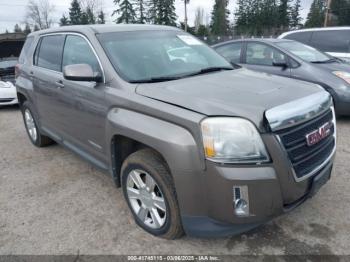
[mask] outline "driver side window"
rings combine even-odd
[[[94,72],[102,73],[97,59],[95,55],[90,46],[85,39],[79,36],[73,35],[67,35],[65,43],[63,56],[62,67],[69,65],[76,64],[87,64],[91,66]]]
[[[256,65],[273,66],[274,63],[286,63],[287,60],[285,55],[276,49],[275,49],[264,44],[258,43],[248,43],[247,45],[246,58],[246,62],[247,64]]]

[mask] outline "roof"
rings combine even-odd
[[[244,41],[245,42],[257,42],[270,43],[274,44],[272,43],[284,42],[288,42],[288,41],[292,42],[293,40],[284,39],[268,38],[247,38],[245,39],[241,39],[233,40],[225,42],[220,43],[213,46],[214,47],[216,47],[230,43],[240,42]]]
[[[36,35],[52,33],[59,32],[86,32],[87,30],[92,31],[96,33],[119,32],[134,31],[145,31],[150,30],[148,31],[159,30],[181,30],[175,27],[156,25],[134,24],[116,24],[112,25],[98,24],[93,25],[79,25],[65,26],[54,28],[46,29],[31,33],[31,36]]]

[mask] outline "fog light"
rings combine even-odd
[[[242,217],[249,216],[249,201],[248,190],[248,186],[237,186],[233,187],[233,197],[234,211],[236,215]]]

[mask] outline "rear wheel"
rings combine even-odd
[[[37,121],[36,121],[32,110],[31,109],[30,105],[28,102],[24,102],[22,106],[22,113],[27,133],[31,141],[34,145],[38,147],[42,147],[50,145],[54,143],[54,141],[48,137],[41,134],[40,130],[38,128]]]
[[[153,151],[149,149],[144,149],[131,154],[124,162],[122,168],[122,185],[125,198],[137,224],[145,230],[153,235],[162,237],[168,239],[174,239],[183,235],[183,231],[181,223],[179,208],[177,202],[175,190],[172,179],[165,162]]]

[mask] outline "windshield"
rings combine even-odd
[[[126,32],[104,33],[97,36],[114,67],[123,78],[130,82],[148,82],[151,80],[161,80],[166,81],[186,77],[197,74],[206,73],[222,70],[230,70],[234,68],[222,57],[206,45],[190,35],[184,33],[180,31],[136,31],[132,32]]]
[[[321,52],[314,48],[295,41],[289,41],[287,42],[279,42],[275,44],[282,48],[283,48],[288,51],[302,59],[308,62],[326,62],[330,60],[331,58],[327,55]]]
[[[18,62],[16,61],[18,60],[7,60],[1,61],[0,59],[0,68],[4,69],[3,68],[15,67]]]

